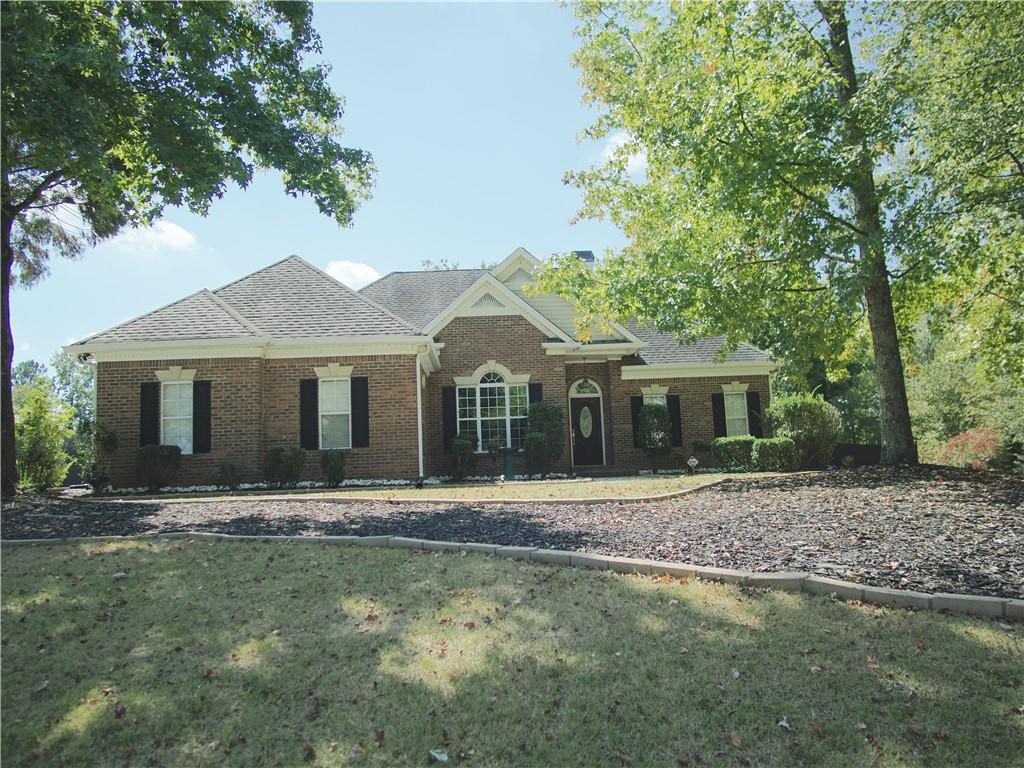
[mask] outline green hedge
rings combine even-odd
[[[805,393],[774,399],[767,413],[768,419],[776,436],[792,438],[796,446],[799,466],[813,468],[827,466],[832,459],[841,429],[841,419],[838,410],[819,396]]]
[[[276,447],[269,450],[267,454],[266,467],[266,478],[269,483],[278,487],[294,487],[300,480],[306,459],[306,453],[303,449],[295,447],[289,448]]]
[[[148,490],[154,492],[170,484],[180,467],[181,449],[176,445],[147,445],[139,449],[137,461],[137,468],[138,474],[144,481]]]
[[[755,439],[753,445],[751,453],[751,467],[758,471],[791,471],[796,468],[798,459],[795,443],[791,439],[782,437]]]
[[[712,451],[719,466],[728,469],[748,469],[751,465],[751,456],[755,438],[748,435],[743,436],[723,437],[717,438],[712,441]]]
[[[323,478],[327,486],[332,487],[339,487],[344,483],[345,477],[345,465],[346,455],[344,451],[340,450],[323,450],[320,454],[320,462]]]

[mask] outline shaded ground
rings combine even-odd
[[[222,502],[139,503],[54,501],[16,505],[3,511],[2,536],[8,539],[198,530],[248,534],[363,535],[389,534],[431,539],[540,546],[757,570],[803,570],[881,586],[1024,597],[1024,481],[1009,475],[932,467],[908,469],[868,469],[736,480],[665,502],[530,506],[529,502],[495,506],[460,504],[327,503],[244,499]]]
[[[3,634],[0,754],[4,766],[427,766],[432,749],[444,753],[450,766],[901,766],[1011,766],[1024,754],[1024,626],[977,619],[860,606],[802,594],[747,591],[731,586],[549,567],[477,556],[268,542],[133,540],[2,547]]]

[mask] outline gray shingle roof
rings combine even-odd
[[[217,289],[214,293],[249,321],[255,324],[269,337],[277,339],[375,335],[412,335],[417,332],[412,326],[368,297],[354,291],[295,255]]]
[[[259,330],[235,312],[221,300],[208,290],[204,289],[189,296],[82,340],[78,344],[91,343],[165,341],[208,339],[235,339],[254,338],[260,335]]]
[[[405,272],[393,272],[362,288],[360,294],[374,300],[420,330],[445,309],[487,271],[483,269],[458,269]]]
[[[627,327],[639,339],[649,345],[638,353],[638,359],[634,364],[708,363],[719,362],[717,355],[724,345],[726,340],[724,336],[707,337],[690,344],[681,344],[672,335],[654,330],[640,327],[632,320]],[[736,363],[771,363],[771,357],[764,351],[745,343],[740,343],[735,350],[726,357],[723,362]]]
[[[373,335],[417,335],[412,326],[369,298],[359,294],[298,257],[292,256],[213,291],[204,289],[185,298],[99,333],[77,343],[182,341],[206,339],[285,339],[366,336]]]

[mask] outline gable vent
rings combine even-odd
[[[522,267],[519,267],[507,277],[505,281],[506,283],[521,282],[527,282],[531,280],[532,276],[527,270]]]
[[[490,293],[486,293],[478,299],[473,305],[473,309],[484,308],[503,308],[505,305],[491,294]]]

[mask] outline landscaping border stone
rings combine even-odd
[[[52,545],[66,543],[95,543],[155,539],[176,539],[313,543],[357,546],[403,548],[426,551],[454,551],[521,560],[556,566],[593,568],[627,574],[645,574],[668,575],[825,596],[834,595],[840,599],[896,608],[956,612],[987,618],[1001,618],[1024,621],[1024,600],[950,593],[927,593],[870,586],[799,572],[757,572],[548,549],[480,543],[464,543],[425,540],[390,536],[292,536],[242,535],[193,531],[180,531],[126,536],[109,536],[2,540],[3,545]]]

